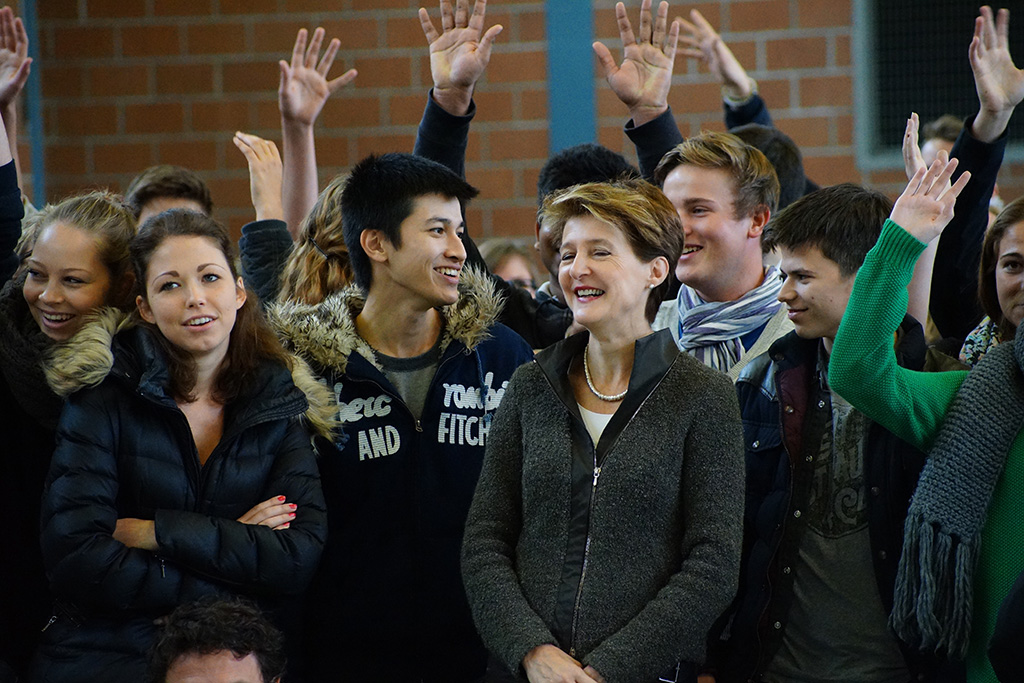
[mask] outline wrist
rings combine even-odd
[[[749,102],[752,97],[757,93],[757,84],[755,80],[747,76],[743,82],[723,83],[721,90],[723,99],[728,105],[735,108],[743,105]]]
[[[641,105],[629,108],[629,114],[635,128],[656,119],[668,110],[668,104],[659,104],[655,105]]]
[[[284,212],[282,203],[271,204],[266,203],[254,207],[257,221],[274,220],[283,220]]]
[[[1002,110],[989,110],[982,107],[971,125],[969,131],[974,138],[985,143],[992,143],[1001,136],[1005,131],[1014,109]]]
[[[287,116],[282,111],[281,120],[282,132],[293,132],[304,133],[308,131],[312,132],[314,120],[308,120]]]
[[[454,116],[465,116],[468,112],[472,101],[473,87],[466,88],[453,86],[444,88],[435,86],[432,91],[432,96],[435,102],[448,113]]]

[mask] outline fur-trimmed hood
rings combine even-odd
[[[48,384],[55,393],[64,398],[81,389],[98,385],[109,375],[114,365],[113,343],[115,335],[134,326],[133,317],[117,309],[107,307],[95,312],[78,333],[65,343],[57,345],[50,357],[43,365]],[[332,439],[334,429],[338,426],[336,409],[330,391],[320,382],[302,358],[292,355],[291,376],[294,384],[306,397],[308,404],[304,417],[315,432],[327,439]]]
[[[320,368],[344,372],[351,352],[357,352],[381,371],[382,369],[372,348],[357,333],[354,321],[365,304],[365,292],[354,285],[329,296],[320,303],[315,305],[287,302],[273,304],[268,312],[271,323],[289,349],[299,354]],[[495,322],[501,310],[502,300],[487,275],[473,268],[464,268],[460,280],[458,301],[440,309],[444,319],[444,328],[441,343],[442,354],[452,341],[458,341],[471,350],[490,337],[489,329]]]

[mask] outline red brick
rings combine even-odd
[[[488,81],[493,83],[512,82],[543,81],[547,80],[547,69],[545,53],[540,51],[522,52],[505,52],[495,51],[492,55],[487,71]]]
[[[826,186],[846,182],[857,182],[860,176],[855,166],[852,155],[846,156],[814,157],[804,157],[804,164],[806,175],[822,186]]]
[[[546,119],[548,115],[548,93],[546,89],[536,89],[532,90],[525,90],[520,93],[520,109],[521,113],[520,117],[522,120],[541,119]]]
[[[415,95],[395,96],[391,97],[388,104],[389,110],[389,123],[393,125],[417,125],[422,116],[426,102],[426,98],[421,94],[413,94]],[[489,121],[491,117],[487,117]]]
[[[723,5],[717,1],[712,3],[702,3],[670,6],[669,19],[682,18],[692,22],[691,9],[699,11],[704,18],[714,27],[719,30],[723,29],[722,12]]]
[[[597,143],[613,151],[620,152],[624,146],[623,139],[625,136],[621,126],[604,126],[599,129]]]
[[[826,63],[826,38],[817,38],[787,39],[767,42],[767,68],[771,70],[791,68],[801,68],[824,67]]]
[[[536,219],[536,207],[532,205],[501,208],[494,208],[491,213],[492,229],[490,237],[521,237],[533,232]]]
[[[248,102],[240,101],[216,101],[214,102],[197,102],[192,105],[192,129],[198,131],[205,131],[222,132],[228,136],[239,130],[247,130],[252,125],[249,112],[250,106]]]
[[[251,125],[252,129],[280,128],[280,112],[276,97],[272,101],[270,99],[253,103],[253,108],[255,117],[254,121]],[[326,107],[330,107],[329,103]]]
[[[186,34],[187,42],[187,49],[189,54],[219,54],[242,53],[246,51],[245,38],[245,26],[240,23],[222,23],[212,24],[202,23],[188,26]]]
[[[78,18],[78,8],[77,3],[67,0],[62,1],[37,3],[36,5],[39,19],[43,20],[62,19],[73,19]]]
[[[803,78],[800,80],[801,106],[850,106],[852,99],[852,82],[850,76],[832,76],[828,77],[819,77]]]
[[[744,2],[734,2],[729,5],[729,25],[730,31],[758,31],[788,28],[790,24],[789,7],[789,0],[755,0]]]
[[[352,0],[352,10],[374,10],[390,8],[413,8],[414,12],[419,5],[417,2],[410,0]]]
[[[187,65],[157,65],[156,70],[156,92],[162,95],[171,94],[193,94],[208,93],[213,90],[213,66],[205,64],[189,64]]]
[[[621,117],[626,115],[627,108],[610,88],[603,85],[596,91],[596,109],[598,117],[611,116]]]
[[[346,167],[350,162],[349,141],[347,137],[333,136],[320,136],[317,140],[317,164],[319,169]],[[321,173],[321,189],[333,177],[334,173]]]
[[[186,4],[180,0],[154,0],[154,8],[153,12],[154,16],[206,16],[212,14],[212,0],[190,0]]]
[[[545,160],[548,156],[548,138],[546,130],[528,130],[526,131],[493,131],[489,134],[490,150],[490,159],[495,161],[537,159]]]
[[[837,36],[835,40],[835,66],[851,66],[851,40],[849,36]]]
[[[766,103],[770,110],[779,110],[791,107],[791,89],[789,80],[764,80],[758,82],[758,87],[759,93]]]
[[[96,173],[123,173],[127,169],[139,169],[144,168],[152,164],[151,151],[148,144],[132,143],[134,144],[106,144],[96,145],[93,150],[93,164]]]
[[[90,68],[90,95],[95,96],[145,95],[149,93],[148,74],[148,68],[144,66],[107,66]]]
[[[473,95],[482,118],[488,121],[506,121],[517,120],[520,118],[513,115],[513,94],[507,91],[485,90],[480,90]]]
[[[798,25],[804,27],[851,26],[852,16],[850,0],[829,0],[825,3],[821,0],[798,0],[797,7]]]
[[[518,27],[519,31],[518,36],[519,40],[523,42],[535,42],[544,41],[546,37],[546,18],[544,12],[523,12],[518,15]],[[503,40],[509,40],[504,33],[498,39],[499,44]],[[505,27],[505,31],[508,32],[508,27]]]
[[[277,0],[220,0],[220,12],[223,14],[254,14],[277,13]]]
[[[325,42],[337,37],[341,42],[338,61],[344,58],[347,51],[358,49],[375,49],[380,47],[397,47],[386,43],[382,46],[378,42],[378,22],[373,19],[346,19],[322,21],[318,25],[325,29]],[[426,48],[425,38],[422,45]]]
[[[881,171],[874,171],[870,173],[870,183],[872,186],[885,185],[897,185],[901,184],[905,186],[907,183],[906,173],[902,170],[885,170]]]
[[[465,158],[467,162],[478,161],[482,159],[482,149],[484,141],[484,134],[477,131],[470,130]]]
[[[74,67],[48,66],[45,72],[45,76],[41,79],[44,98],[62,97],[77,97],[84,95],[84,87],[85,73],[83,69]]]
[[[85,150],[83,145],[77,142],[74,144],[48,144],[45,148],[45,163],[49,172],[60,175],[69,175],[73,174],[82,175],[87,173]],[[19,155],[22,160],[28,160],[30,156]]]
[[[372,153],[401,152],[411,152],[414,144],[414,135],[375,135],[361,136],[355,141],[356,147],[356,157],[360,159]]]
[[[181,54],[181,45],[179,31],[176,26],[162,25],[158,26],[138,26],[122,27],[121,32],[122,53],[126,56],[159,56],[163,57]]]
[[[840,116],[833,119],[835,123],[836,131],[836,143],[840,145],[853,145],[853,116]]]
[[[821,117],[809,117],[792,119],[776,120],[777,127],[791,137],[800,148],[828,146],[829,142],[829,119]]]
[[[705,131],[726,132],[726,128],[723,119],[719,116],[703,119],[695,123],[691,126],[690,135],[697,135]]]
[[[179,140],[174,142],[162,143],[157,147],[158,163],[179,165],[198,171],[208,171],[217,169],[217,143],[212,141]],[[242,155],[236,151],[238,157]]]
[[[360,72],[359,81],[361,87],[400,87],[412,85],[410,60],[406,58],[390,57],[375,57],[373,58],[362,58],[356,61],[354,65]]]
[[[87,0],[86,7],[87,18],[132,18],[145,16],[145,2],[125,2],[122,0]],[[63,0],[68,3],[70,4],[70,0]]]
[[[669,97],[669,102],[673,111],[677,113],[720,112],[722,107],[721,89],[718,83],[700,83],[673,87]]]
[[[536,193],[540,170],[539,166],[535,166],[520,170],[523,193],[525,197],[535,197]]]
[[[126,133],[160,133],[181,132],[183,128],[183,106],[179,103],[164,103],[162,104],[144,104],[126,105],[125,112]]]
[[[480,197],[488,199],[514,199],[513,192],[515,188],[515,172],[508,167],[488,170],[476,170],[468,178],[473,185],[480,191]]]
[[[419,47],[426,48],[428,44],[424,33],[417,17],[411,16],[409,17],[399,17],[391,18],[386,21],[386,40],[384,44],[389,48],[412,47]],[[436,29],[441,30],[439,17],[432,16]]]
[[[466,217],[466,229],[476,241],[485,237],[483,229],[485,218],[485,211],[472,203],[467,208],[465,213]]]
[[[594,10],[593,14],[594,30],[595,39],[603,43],[611,50],[618,60],[621,55],[615,53],[616,49],[621,50],[621,45],[615,12],[612,8]],[[637,20],[633,16],[629,16],[631,21]]]
[[[54,29],[54,52],[56,57],[61,60],[71,60],[85,58],[112,57],[114,53],[114,37],[112,28],[98,27],[85,27],[77,26],[73,27]]]
[[[360,97],[356,96],[340,97],[335,96],[326,104],[319,117],[319,125],[328,128],[348,128],[371,127],[380,125],[380,101],[374,97]],[[421,109],[426,103],[425,97],[421,96]]]
[[[65,105],[56,107],[57,131],[48,130],[49,133],[64,136],[102,135],[113,134],[117,132],[117,109],[111,105]]]
[[[729,47],[738,61],[748,70],[754,70],[757,66],[757,43],[748,41],[729,42]]]
[[[47,202],[58,202],[65,198],[77,195],[94,189],[99,190],[107,189],[107,186],[102,183],[97,182],[79,181],[68,181],[52,182],[48,177],[47,186]]]
[[[269,97],[272,92],[276,100],[276,92],[279,82],[280,71],[276,63],[257,62],[259,63],[233,63],[224,65],[222,71],[224,92],[229,93],[249,92],[258,93],[266,93]]]
[[[306,14],[312,12],[320,12],[324,10],[324,0],[284,0],[284,4],[283,13],[295,13]]]
[[[206,179],[215,205],[221,207],[247,207],[251,212],[251,197],[248,173],[241,173],[236,177],[212,179]]]

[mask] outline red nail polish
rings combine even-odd
[[[287,499],[286,498],[285,496],[278,496],[278,498],[277,498],[279,502],[283,502]]]
[[[290,508],[294,510],[295,509],[297,509],[297,505],[295,504],[290,504]]]
[[[296,515],[295,511],[294,512],[289,513],[290,518],[291,517],[295,517]]]

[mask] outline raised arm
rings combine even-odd
[[[271,141],[252,135],[236,131],[232,141],[245,157],[248,165],[250,176],[250,190],[257,221],[272,219],[282,220],[284,216],[282,202],[282,160],[275,144]]]
[[[19,266],[19,260],[15,250],[21,235],[21,223],[24,213],[16,170],[6,136],[0,136],[0,286],[13,276]],[[0,126],[6,126],[6,119],[0,113]]]
[[[257,219],[243,226],[239,246],[240,258],[246,285],[255,292],[264,306],[276,299],[280,288],[280,279],[292,247],[292,239],[283,218],[284,214],[282,203],[282,161],[275,145],[271,142],[255,136],[237,132],[233,138],[233,143],[245,156],[249,167],[251,195]]]
[[[990,8],[984,6],[976,20],[969,55],[979,100],[979,114],[967,121],[951,153],[960,162],[956,174],[970,172],[973,179],[957,200],[955,216],[940,237],[935,257],[929,308],[934,322],[943,336],[963,339],[982,317],[977,294],[977,281],[981,247],[988,224],[988,208],[1007,142],[1006,127],[1014,109],[1024,97],[1024,71],[1016,68],[1009,53],[1008,38],[1008,12],[1002,9],[994,19]]]
[[[927,450],[937,434],[947,410],[965,375],[961,372],[924,373],[908,370],[897,365],[893,346],[895,333],[906,311],[907,289],[916,260],[926,244],[936,238],[952,216],[955,199],[970,178],[965,173],[950,187],[949,181],[957,164],[956,160],[947,161],[944,151],[929,169],[918,170],[897,202],[876,246],[868,253],[858,275],[830,357],[829,382],[831,388],[864,413],[919,449]]]
[[[357,71],[352,69],[328,82],[327,77],[340,46],[339,39],[332,39],[320,59],[320,50],[325,33],[323,28],[317,28],[307,46],[307,30],[299,29],[293,49],[291,63],[280,60],[280,80],[278,99],[282,122],[283,146],[283,200],[284,218],[292,238],[296,238],[302,222],[315,202],[318,194],[318,185],[313,126],[328,97],[357,76]]]
[[[773,122],[763,101],[757,94],[755,81],[751,78],[725,42],[713,27],[697,9],[690,11],[690,21],[679,17],[683,29],[680,39],[685,46],[682,51],[684,55],[697,59],[707,67],[710,73],[721,86],[726,127],[731,128],[751,123],[772,126]]]
[[[924,326],[929,310],[929,300],[935,255],[938,243],[937,238],[928,244],[916,263],[913,276],[908,288],[908,313]],[[918,141],[919,118],[915,112],[908,120],[903,142],[902,150],[908,182],[921,169],[926,169],[925,163]]]
[[[28,57],[28,37],[21,18],[15,16],[10,7],[0,8],[0,116],[4,118],[7,143],[20,178],[21,169],[17,152],[17,108],[18,98],[29,76],[32,59]]]
[[[489,62],[494,41],[504,28],[499,23],[485,30],[486,0],[476,0],[471,14],[468,0],[457,0],[454,8],[449,0],[441,2],[441,31],[439,32],[425,9],[421,8],[418,14],[421,26],[428,43],[433,87],[428,96],[428,102],[417,132],[414,154],[433,160],[449,168],[461,177],[465,177],[465,152],[468,141],[469,125],[475,113],[472,97],[477,82],[484,73]]]

